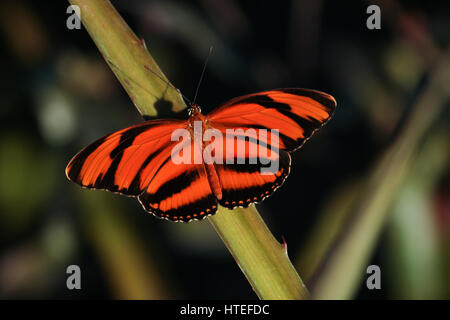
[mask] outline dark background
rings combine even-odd
[[[71,157],[84,146],[107,133],[143,120],[102,58],[86,30],[67,30],[66,25],[68,1],[3,1],[0,5],[0,66],[2,97],[0,112],[0,298],[55,298],[59,299],[128,298],[252,299],[256,296],[233,259],[207,221],[179,224],[158,220],[144,212],[135,200],[96,191],[85,191],[66,180],[64,169]],[[215,47],[197,98],[204,114],[235,96],[278,87],[305,87],[327,92],[336,98],[339,105],[334,117],[311,141],[293,155],[292,173],[283,187],[257,207],[277,239],[286,238],[291,259],[302,277],[301,255],[320,216],[332,200],[362,181],[402,128],[418,94],[427,83],[434,62],[421,42],[425,36],[437,50],[447,50],[450,37],[450,11],[445,2],[403,1],[379,1],[382,17],[381,30],[368,30],[366,8],[372,2],[358,1],[111,1],[138,36],[145,39],[150,52],[170,81],[188,97],[192,98],[210,45]],[[421,228],[424,224],[412,219],[411,234],[418,234],[417,243],[403,244],[409,238],[389,237],[382,232],[369,262],[382,268],[382,290],[368,291],[363,273],[360,287],[351,297],[369,299],[388,298],[448,298],[450,290],[449,270],[449,176],[448,153],[435,156],[444,161],[428,189],[426,210],[420,212],[428,224],[426,234]],[[429,248],[411,255],[417,259],[406,262],[410,269],[394,267],[402,255],[389,249],[412,250],[431,237],[435,240]],[[66,266],[78,264],[82,271],[82,290],[69,291],[66,287]],[[433,123],[434,137],[448,133],[448,107]],[[426,289],[415,287],[415,280],[397,280],[407,272],[414,272],[409,279],[431,277]],[[428,266],[436,267],[436,253],[441,266],[430,276]],[[394,216],[401,191],[389,208]],[[421,185],[421,176],[406,181]]]

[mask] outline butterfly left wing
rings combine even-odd
[[[174,221],[189,221],[193,219],[201,219],[216,212],[217,206],[217,200],[212,193],[203,164],[196,164],[192,161],[187,164],[181,163],[176,165],[172,160],[172,152],[179,142],[171,140],[172,133],[178,129],[184,129],[187,121],[169,120],[152,120],[116,132],[99,139],[81,151],[71,160],[66,169],[68,179],[84,187],[95,189],[101,189],[137,197],[144,209],[158,217]],[[191,148],[197,147],[188,136],[187,142]]]
[[[170,120],[152,120],[120,130],[99,139],[82,150],[70,161],[66,168],[66,175],[68,179],[86,188],[99,189],[115,192],[130,196],[136,196],[143,192],[148,182],[154,175],[163,162],[170,156],[171,148],[177,142],[171,141],[171,135],[174,130],[182,128],[186,125],[186,121]]]
[[[211,189],[205,167],[202,162],[197,164],[193,162],[176,164],[169,157],[160,168],[143,193],[137,197],[145,210],[161,218],[177,222],[181,221],[186,222],[193,220],[200,220],[217,212],[217,200]]]

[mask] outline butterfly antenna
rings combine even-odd
[[[211,46],[209,50],[208,56],[207,57],[204,63],[202,72],[196,89],[193,101],[194,105],[195,104],[198,93],[202,80],[204,76],[205,71],[208,63],[208,61],[211,55],[213,50],[213,46]]]
[[[169,82],[160,75],[151,69],[147,66],[144,66],[146,70],[150,71],[152,73],[163,82],[168,86],[175,90],[177,92],[190,104],[192,104],[190,100],[184,95],[182,93],[179,89],[175,87]],[[142,89],[154,96],[156,96],[150,92],[136,81],[129,77],[127,78],[130,80]],[[123,71],[110,60],[108,58],[108,63],[116,69],[120,71],[122,73],[126,75]]]

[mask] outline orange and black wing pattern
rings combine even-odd
[[[176,163],[169,157],[159,169],[151,180],[142,194],[138,198],[144,208],[158,217],[173,221],[182,221],[187,222],[193,220],[200,220],[217,212],[217,200],[212,191],[204,164],[193,161],[189,163]],[[197,147],[197,151],[201,151],[201,146],[190,140],[186,142],[192,151]]]
[[[177,142],[170,139],[174,130],[186,128],[186,121],[157,120],[146,122],[115,132],[96,141],[81,151],[71,160],[66,169],[68,179],[86,188],[101,189],[137,197],[144,209],[160,218],[175,221],[189,221],[195,219],[201,219],[216,212],[217,206],[217,200],[212,193],[203,164],[196,164],[174,163],[171,157],[173,149],[177,146]],[[190,148],[201,148],[189,140]]]
[[[280,149],[288,151],[293,151],[301,147],[305,141],[309,139],[312,135],[330,119],[336,107],[336,101],[332,96],[322,92],[308,89],[287,88],[267,91],[248,95],[236,98],[229,101],[213,111],[207,116],[211,126],[220,130],[224,130],[224,128],[238,128],[275,129],[279,130],[280,140]]]
[[[86,188],[101,189],[126,195],[137,197],[144,209],[158,217],[173,221],[189,221],[203,218],[216,212],[219,203],[227,208],[244,207],[262,201],[280,187],[290,173],[291,159],[289,152],[298,149],[319,128],[329,120],[336,106],[335,100],[329,95],[317,91],[304,89],[278,89],[245,96],[234,99],[215,110],[204,118],[207,127],[218,130],[224,138],[213,155],[218,162],[206,163],[203,155],[208,144],[195,138],[191,125],[196,116],[188,121],[174,120],[151,120],[107,135],[91,144],[80,152],[71,160],[66,169],[68,179]],[[174,149],[185,148],[202,155],[200,161],[175,162],[172,157]],[[172,134],[178,129],[183,129],[189,132],[187,139],[181,145],[172,139]]]
[[[250,204],[260,202],[269,196],[282,185],[290,172],[291,160],[289,153],[299,148],[321,127],[331,118],[336,106],[336,102],[332,96],[318,91],[303,89],[279,89],[243,96],[231,100],[209,114],[208,119],[211,126],[219,130],[224,134],[228,132],[227,139],[233,139],[245,141],[245,148],[241,149],[241,156],[237,147],[230,151],[223,145],[223,164],[215,165],[222,189],[222,199],[218,202],[227,208],[246,207]],[[265,159],[260,154],[269,155],[270,164],[277,163],[270,171],[261,161]],[[274,137],[271,130],[278,130],[278,135]],[[230,129],[234,129],[235,134],[230,134]],[[227,144],[236,146],[236,142]]]
[[[258,145],[252,148],[252,144],[256,144],[257,142],[251,139],[245,139],[246,150],[242,152],[245,156],[245,163],[240,155],[235,155],[226,154],[222,164],[216,164],[215,167],[220,184],[222,198],[218,201],[221,205],[230,209],[237,207],[247,207],[251,204],[260,202],[271,195],[283,184],[290,172],[291,158],[288,152],[277,149],[267,150],[267,155],[261,156],[261,149],[265,154],[267,145],[258,141]],[[255,152],[249,150],[258,150],[258,157]]]
[[[86,188],[101,189],[132,196],[136,196],[143,192],[149,179],[153,176],[166,159],[170,157],[171,149],[174,144],[170,139],[172,131],[184,126],[185,121],[160,120],[162,121],[150,121],[127,128],[102,137],[82,150],[71,160],[66,168],[66,175],[68,179]]]

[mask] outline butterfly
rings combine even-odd
[[[66,169],[68,179],[86,188],[105,190],[137,198],[145,210],[160,218],[178,222],[183,221],[199,220],[216,213],[219,204],[227,208],[244,207],[260,202],[269,196],[284,183],[291,170],[291,158],[290,153],[298,149],[320,128],[330,119],[336,107],[336,99],[325,93],[308,89],[289,88],[261,92],[232,99],[206,115],[202,114],[199,105],[190,104],[188,120],[170,119],[149,120],[104,136],[80,151],[69,163]],[[273,161],[278,165],[270,172],[263,171]],[[214,138],[204,139],[203,135],[212,130]],[[214,143],[215,148],[208,153],[204,152]],[[185,133],[174,138],[173,132]],[[200,138],[196,132],[194,127],[200,128]],[[201,156],[195,160],[194,154]],[[219,140],[217,134],[222,134]]]

